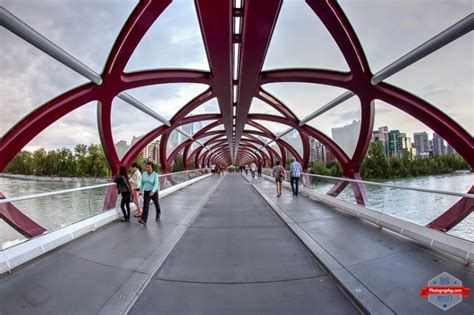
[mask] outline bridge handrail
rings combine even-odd
[[[344,177],[336,177],[332,176],[322,175],[307,173],[300,173],[303,175],[328,179],[332,179],[340,181],[359,183],[376,186],[386,187],[398,189],[410,190],[422,192],[454,196],[468,198],[474,198],[474,194],[464,193],[449,191],[429,189],[415,187],[407,186],[403,186],[383,183],[352,179]],[[290,172],[285,170],[285,174]],[[271,170],[267,168],[266,170]]]
[[[17,197],[12,197],[4,199],[0,199],[0,204],[2,204],[20,201],[40,198],[57,195],[65,194],[73,192],[88,190],[105,187],[112,186],[116,184],[112,182],[113,183],[107,183],[95,185],[81,187],[63,190],[42,193]],[[207,168],[202,168],[204,169],[199,169],[170,173],[157,175],[160,177],[165,177],[178,174],[184,173],[188,173],[207,170]]]

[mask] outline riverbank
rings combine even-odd
[[[24,175],[18,174],[0,173],[0,177],[15,179],[26,180],[38,181],[45,182],[54,182],[75,183],[79,182],[84,183],[105,183],[110,182],[110,178],[91,178],[69,177],[47,176]]]

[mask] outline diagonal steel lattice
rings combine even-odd
[[[372,75],[363,49],[348,19],[336,1],[306,0],[308,7],[325,26],[341,51],[351,71],[342,72],[325,69],[283,69],[261,71],[283,0],[262,1],[258,0],[245,0],[240,7],[231,0],[194,0],[210,68],[210,72],[190,70],[151,70],[125,73],[124,69],[136,48],[152,25],[169,6],[171,0],[146,0],[139,3],[128,18],[112,48],[102,74],[95,73],[27,26],[4,8],[0,6],[0,23],[4,27],[91,80],[91,82],[75,88],[43,104],[12,127],[0,140],[0,171],[4,169],[20,150],[38,134],[63,116],[92,101],[97,101],[97,117],[101,142],[114,176],[121,165],[129,167],[139,153],[152,141],[161,136],[160,156],[163,172],[170,172],[171,164],[179,152],[184,151],[184,169],[194,160],[195,165],[226,164],[242,164],[254,161],[268,162],[272,167],[274,159],[286,163],[286,149],[307,169],[309,160],[309,137],[313,137],[325,145],[341,164],[344,178],[360,179],[360,166],[370,144],[374,121],[374,100],[381,100],[394,106],[422,122],[441,136],[474,168],[474,141],[470,134],[450,117],[428,102],[382,80],[474,29],[474,18],[472,14],[379,72]],[[350,157],[333,139],[306,123],[355,95],[359,98],[361,113],[361,128],[354,154]],[[294,82],[328,85],[342,88],[348,91],[300,121],[291,108],[263,89],[262,84]],[[209,88],[186,104],[168,121],[125,92],[130,89],[168,83],[205,83]],[[120,160],[113,142],[111,120],[112,101],[117,96],[164,124],[140,138]],[[455,226],[471,213],[474,206],[472,199],[463,198],[427,226],[445,231]],[[39,234],[45,230],[10,204],[0,206],[0,217],[28,238]],[[168,155],[166,150],[172,131],[182,132],[179,127],[199,121],[212,122],[194,135],[183,134],[188,138]],[[249,114],[252,98],[259,98],[282,115]],[[221,113],[186,116],[204,103],[216,97]],[[282,139],[283,135],[295,130],[299,134],[303,148],[302,155],[289,143]],[[364,185],[356,183],[350,183],[358,204],[365,205],[368,200]],[[287,125],[289,129],[278,135],[256,121],[265,121]],[[114,189],[108,189],[104,209],[115,203],[116,193]],[[342,192],[348,183],[339,181],[328,193],[335,196]],[[240,32],[236,33],[233,27],[235,18],[241,19]],[[193,142],[200,145],[192,151]],[[252,126],[253,130],[244,129],[246,125]],[[225,130],[214,130],[222,125]],[[198,141],[206,138],[204,144]],[[276,147],[269,146],[274,142]]]

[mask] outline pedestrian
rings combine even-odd
[[[281,193],[282,181],[285,177],[285,171],[283,167],[281,166],[279,161],[276,161],[276,165],[273,169],[272,173],[276,183],[277,197],[280,197]]]
[[[143,212],[139,223],[146,227],[149,210],[150,201],[152,200],[155,206],[156,212],[156,222],[160,219],[161,212],[158,195],[159,185],[159,178],[158,174],[154,170],[154,166],[153,162],[148,162],[146,165],[146,172],[142,173],[142,178],[140,186],[140,194],[143,194],[143,200],[144,198],[143,207]]]
[[[246,175],[248,175],[249,167],[249,166],[247,163],[245,166],[245,171]]]
[[[252,162],[250,165],[250,167],[252,178],[253,180],[255,177],[257,167],[255,163],[256,162]]]
[[[262,163],[263,162],[259,161],[257,169],[258,179],[261,179],[262,177]]]
[[[293,158],[291,163],[290,166],[290,182],[293,194],[293,196],[298,196],[299,181],[300,175],[301,177],[302,168],[301,164]]]
[[[123,222],[129,222],[130,218],[130,202],[131,198],[132,190],[130,186],[127,170],[125,166],[121,166],[119,170],[119,174],[115,177],[114,181],[117,186],[118,193],[120,193],[122,198],[120,206],[124,217],[120,220]]]
[[[216,173],[216,165],[212,164],[211,167],[211,176],[215,175]]]
[[[142,213],[142,208],[140,204],[140,187],[142,176],[142,169],[141,165],[135,162],[132,165],[133,174],[131,180],[130,180],[133,196],[133,200],[137,208],[137,213],[133,216],[136,217],[141,217]]]

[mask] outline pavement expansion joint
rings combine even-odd
[[[161,278],[159,276],[156,280],[169,282],[182,283],[198,284],[211,285],[237,285],[254,284],[277,283],[282,283],[295,281],[299,281],[311,279],[324,278],[328,278],[326,274],[321,275],[320,274],[312,276],[284,279],[275,280],[255,281],[239,281],[227,282],[197,281],[193,281],[181,280]]]

